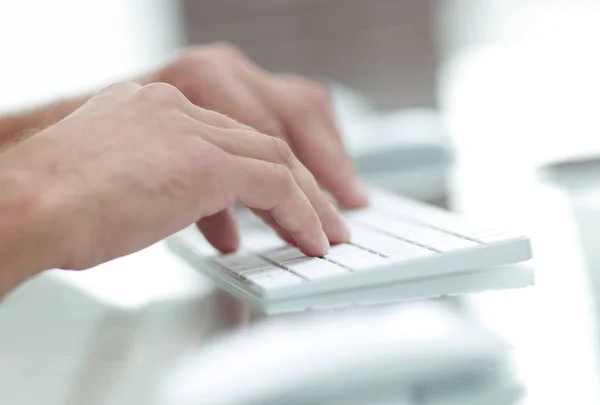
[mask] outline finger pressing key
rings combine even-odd
[[[257,159],[282,165],[290,171],[298,185],[307,197],[317,213],[329,241],[333,244],[343,243],[349,241],[349,231],[336,208],[331,204],[319,187],[315,179],[302,163],[296,158],[287,143],[276,138],[255,132],[236,130],[224,130],[220,133],[208,133],[203,137],[227,152],[239,156]],[[262,219],[266,217],[261,214]]]
[[[230,155],[224,165],[225,169],[223,185],[230,189],[226,191],[235,197],[236,201],[251,208],[268,211],[279,226],[289,233],[303,253],[310,256],[324,256],[329,248],[329,242],[323,230],[321,222],[315,210],[304,193],[300,188],[290,170],[284,166],[256,159]]]

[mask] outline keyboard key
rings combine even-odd
[[[356,243],[365,248],[388,257],[403,257],[410,258],[423,257],[437,254],[431,250],[421,247],[387,235],[370,232],[369,237],[363,237],[364,233],[358,235],[358,236],[355,240]]]
[[[258,251],[269,250],[281,248],[288,246],[285,242],[269,229],[264,229],[264,226],[262,230],[255,230],[242,234],[242,247],[247,250]]]
[[[357,219],[359,220],[370,213],[375,212],[372,208],[359,208],[361,209],[356,209],[343,212],[343,215],[345,219],[349,220],[353,220]]]
[[[356,224],[360,227],[371,229],[375,228],[387,232],[392,233],[395,229],[390,223],[388,218],[382,215],[381,215],[370,209],[365,210],[361,210],[360,212],[354,212],[353,215],[349,216],[349,222],[352,224]]]
[[[388,248],[382,249],[381,253],[389,257],[396,259],[404,259],[408,260],[413,259],[424,257],[440,255],[432,250],[415,245],[403,241],[399,241],[396,245]]]
[[[363,255],[350,257],[346,256],[337,256],[330,259],[333,261],[343,266],[353,270],[360,270],[377,266],[384,264],[389,260],[382,257],[378,255],[367,252]]]
[[[348,222],[347,225],[351,232],[351,236],[350,241],[353,242],[370,238],[377,235],[381,235],[381,233],[374,230],[365,226],[358,222]]]
[[[348,270],[340,266],[323,259],[317,258],[307,258],[285,263],[284,266],[293,272],[310,280],[314,280],[338,275],[348,273]]]
[[[302,253],[297,247],[287,245],[287,246],[279,248],[259,252],[261,255],[278,264],[288,261],[297,259],[306,258],[307,256]]]
[[[368,249],[377,251],[381,249],[396,245],[399,239],[359,226],[350,227],[352,232],[351,241],[354,244]]]
[[[389,212],[393,213],[404,218],[409,218],[417,222],[455,234],[462,235],[484,229],[481,225],[469,223],[459,214],[443,210],[437,207],[425,205],[420,202],[401,197],[395,196],[382,201],[377,207],[373,208],[373,211],[382,213]]]
[[[278,288],[303,283],[303,279],[287,271],[274,267],[264,271],[249,272],[243,275],[244,278],[265,290],[275,289]]]
[[[394,219],[390,221],[389,227],[391,227],[389,232],[398,237],[421,244],[426,245],[432,242],[440,242],[451,241],[457,239],[456,236],[436,229],[403,221]]]
[[[350,257],[359,256],[369,252],[367,252],[363,249],[359,248],[359,247],[348,244],[340,244],[330,248],[326,256],[328,258],[333,258],[341,256]]]
[[[272,266],[272,264],[252,253],[235,253],[216,257],[215,256],[214,261],[222,265],[232,271],[239,274],[243,272],[265,268]]]
[[[429,242],[436,241],[450,241],[458,238],[454,235],[421,225],[412,223],[373,212],[369,212],[355,216],[357,221],[367,227],[372,227],[384,232],[395,237],[418,243],[426,246]]]
[[[460,215],[453,213],[441,213],[443,214],[436,215],[426,219],[427,223],[432,226],[454,234],[463,235],[467,235],[471,233],[483,231],[490,227],[466,222]]]
[[[239,269],[234,271],[232,269],[232,273],[235,277],[244,281],[247,281],[249,277],[255,276],[262,273],[265,273],[277,270],[282,270],[281,268],[270,264],[269,266],[261,268],[257,268],[248,270],[243,270]]]
[[[476,232],[484,231],[490,227],[471,222],[461,214],[453,212],[449,212],[438,207],[431,206],[407,198],[396,196],[386,196],[382,199],[377,198],[371,209],[375,212],[384,213],[392,213],[403,218],[409,218],[415,221],[457,235],[469,235]]]

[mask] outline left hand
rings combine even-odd
[[[328,91],[325,85],[298,76],[273,74],[261,69],[230,44],[212,44],[192,48],[186,51],[168,65],[149,77],[148,80],[166,82],[176,87],[192,102],[201,107],[222,113],[265,134],[285,140],[299,159],[313,174],[321,186],[330,192],[344,208],[356,208],[367,204],[367,197],[354,172],[351,160],[344,148],[340,133],[337,127]]]

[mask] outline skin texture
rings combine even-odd
[[[93,96],[64,102],[0,120],[0,190],[14,190],[0,199],[0,296],[22,280],[47,268],[85,269],[144,248],[195,222],[211,243],[222,252],[233,252],[239,244],[232,208],[236,203],[248,206],[287,241],[296,245],[308,255],[324,255],[330,243],[347,242],[349,234],[336,209],[320,189],[327,189],[342,207],[352,208],[364,205],[367,201],[343,146],[335,122],[327,91],[322,85],[296,76],[271,74],[256,66],[239,51],[224,43],[189,49],[161,69],[134,81],[111,85]]]

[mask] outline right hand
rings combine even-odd
[[[44,189],[48,189],[59,207],[52,223],[55,228],[59,267],[69,269],[85,269],[144,248],[196,222],[209,241],[222,252],[235,251],[239,242],[231,207],[237,203],[250,207],[285,239],[296,244],[306,255],[319,256],[327,253],[328,241],[335,243],[347,241],[349,234],[337,211],[321,191],[312,175],[296,158],[284,141],[262,134],[227,117],[193,105],[175,88],[162,82],[143,86],[128,82],[106,87],[68,117],[18,145],[3,155],[3,163],[12,163],[40,176]]]

